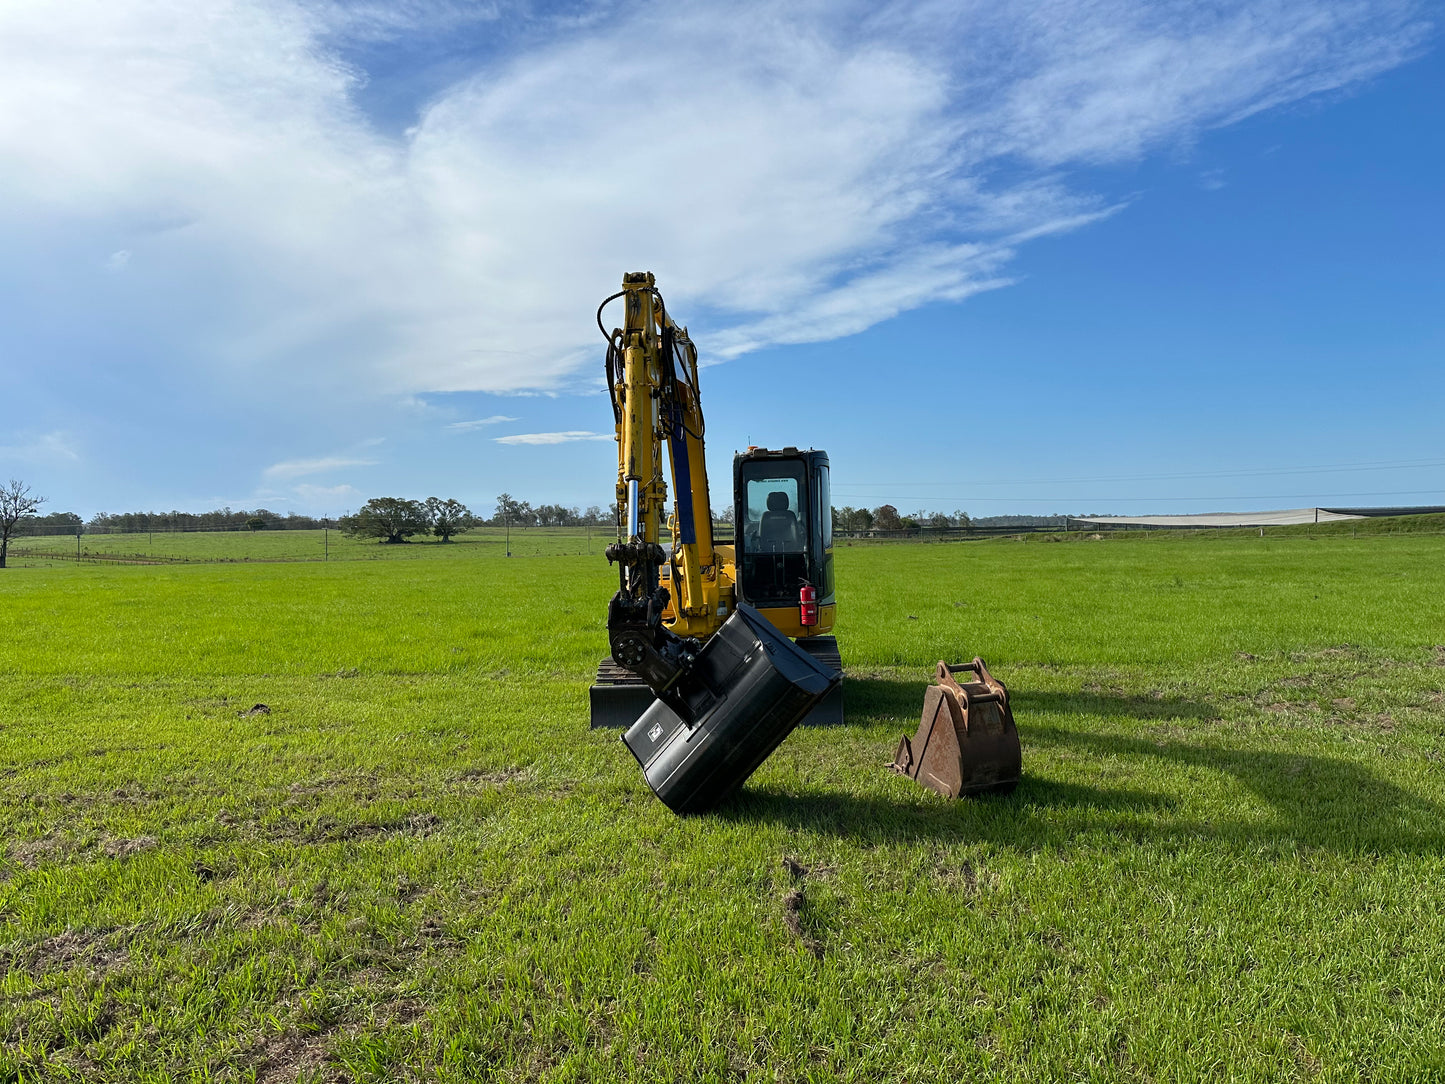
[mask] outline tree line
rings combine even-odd
[[[610,504],[606,513],[597,505],[591,505],[584,511],[575,506],[565,506],[558,504],[544,504],[533,507],[528,501],[519,500],[504,492],[497,497],[493,516],[485,522],[492,526],[537,527],[611,526],[616,523],[616,504]]]
[[[87,522],[71,511],[38,515],[39,498],[22,507],[16,493],[6,516],[0,518],[0,561],[6,544],[13,535],[39,529],[37,533],[183,531],[261,529],[314,530],[335,526],[354,537],[373,537],[388,543],[404,542],[418,535],[430,535],[446,541],[477,526],[512,527],[612,527],[618,522],[618,505],[586,507],[546,504],[532,505],[505,492],[497,496],[491,517],[477,515],[458,500],[429,497],[422,501],[392,497],[371,498],[357,513],[344,515],[337,521],[291,512],[281,514],[265,508],[233,510],[229,506],[203,513],[167,512],[98,513]],[[972,527],[1057,525],[1065,521],[1063,516],[1000,516],[973,518],[960,509],[949,513],[921,510],[905,515],[890,503],[873,508],[845,506],[832,508],[833,529],[844,534],[921,529],[968,529]],[[731,523],[734,511],[730,505],[712,515],[715,522]],[[11,489],[29,489],[12,480]]]
[[[846,533],[864,533],[875,530],[884,531],[910,530],[925,527],[949,529],[968,529],[974,522],[967,513],[957,509],[953,513],[931,512],[922,510],[906,515],[900,514],[897,508],[890,504],[884,504],[872,509],[846,506],[833,508],[833,527],[835,531]]]
[[[208,512],[190,513],[177,511],[157,512],[99,513],[83,524],[80,517],[72,513],[56,513],[35,519],[36,524],[55,524],[63,526],[83,526],[88,529],[113,533],[143,533],[149,531],[181,531],[261,529],[286,530],[314,530],[336,525],[331,520],[291,512],[282,514],[265,508],[234,510],[228,506]]]
[[[577,507],[552,504],[534,506],[507,493],[498,496],[492,517],[478,516],[458,500],[430,497],[423,501],[392,497],[372,498],[356,513],[341,517],[337,525],[352,537],[373,537],[388,543],[402,543],[418,535],[432,535],[446,541],[477,526],[518,528],[547,527],[610,526],[616,522],[616,504],[610,505],[606,514],[596,504],[583,511]]]

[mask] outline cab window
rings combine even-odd
[[[796,602],[798,590],[807,575],[809,540],[808,533],[809,511],[805,469],[801,462],[760,460],[744,464],[743,472],[745,523],[741,525],[741,572],[743,595],[756,605],[770,605]]]
[[[832,512],[829,477],[830,471],[826,464],[820,464],[815,470],[815,482],[816,506],[815,513],[821,525],[822,543],[824,549],[831,548],[833,543],[832,534]]]

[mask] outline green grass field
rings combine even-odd
[[[199,562],[271,545],[270,560],[131,566],[80,563],[23,552],[0,583],[0,1081],[495,1081],[1445,1080],[1445,536],[1291,531],[1266,536],[844,547],[838,555],[848,726],[795,732],[726,809],[679,820],[652,797],[616,732],[588,731],[586,685],[605,647],[604,608],[614,583],[595,537],[531,535],[533,559],[505,560],[491,531],[447,546],[343,543],[342,559],[320,563],[285,535],[195,536]],[[1025,781],[1010,798],[950,803],[885,769],[901,731],[913,732],[930,664],[977,654],[1010,686],[1024,747]]]
[[[350,539],[338,530],[264,530],[253,532],[175,532],[82,534],[78,545],[75,536],[21,536],[12,542],[11,561],[17,567],[52,567],[69,563],[121,563],[184,563],[207,562],[244,563],[248,562],[457,558],[505,555],[509,548],[515,557],[600,554],[613,535],[610,529],[527,528],[509,531],[490,527],[472,530],[446,543],[418,538],[403,545],[381,545],[372,539]]]

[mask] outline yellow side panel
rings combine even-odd
[[[828,604],[819,607],[819,624],[805,629],[800,622],[799,606],[763,608],[758,611],[785,635],[791,638],[831,634],[836,618],[836,604]]]

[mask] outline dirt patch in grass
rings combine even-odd
[[[305,843],[326,843],[364,840],[391,834],[402,834],[424,838],[438,830],[443,823],[442,818],[428,810],[419,812],[373,821],[343,822],[336,817],[328,814],[309,820],[285,819],[256,825],[256,832],[269,840]]]
[[[320,842],[367,839],[385,834],[398,833],[422,836],[431,834],[441,823],[441,819],[433,813],[423,812],[409,815],[399,819],[382,822],[360,823],[345,825],[336,823],[330,818],[322,818],[308,835],[310,839]]]
[[[409,816],[406,821],[407,827],[411,833],[422,836],[429,835],[442,824],[441,818],[433,812],[418,812]]]
[[[59,861],[77,853],[84,849],[84,845],[70,837],[52,833],[35,840],[11,843],[6,847],[10,860],[28,869],[34,869],[43,862]]]
[[[375,1014],[378,1025],[390,1028],[408,1028],[425,1022],[427,1014],[427,1006],[416,998],[401,997],[377,1006]]]
[[[257,1084],[294,1084],[299,1080],[315,1081],[319,1084],[340,1084],[350,1078],[340,1067],[330,1061],[327,1043],[327,1033],[307,1033],[295,1030],[288,1030],[268,1037],[254,1051]]]
[[[22,971],[35,980],[48,973],[68,970],[74,966],[83,965],[93,973],[107,973],[125,964],[129,958],[123,936],[115,929],[68,929],[59,934],[28,943],[20,943],[0,948],[0,969],[7,972],[13,970]]]
[[[361,800],[374,800],[381,792],[379,771],[372,770],[351,774],[333,775],[306,782],[297,781],[290,784],[287,790],[292,799],[311,797],[345,791],[352,797]]]
[[[1355,646],[1348,643],[1344,643],[1334,646],[1315,650],[1292,653],[1289,657],[1294,661],[1302,661],[1312,659],[1336,659],[1361,657],[1363,653]]]
[[[969,861],[955,862],[940,860],[936,864],[932,873],[934,882],[944,888],[971,897],[996,887],[998,879],[996,874],[976,866]]]
[[[502,785],[527,780],[531,774],[529,770],[522,768],[491,769],[471,768],[461,772],[458,777],[461,782],[482,785]]]
[[[149,836],[142,836],[133,838],[114,838],[106,840],[102,847],[103,852],[107,857],[116,858],[125,858],[155,848],[158,844],[157,838]]]
[[[782,905],[784,923],[803,948],[817,958],[821,958],[823,954],[823,944],[810,930],[811,924],[807,920],[806,879],[811,871],[791,856],[783,856],[781,863],[782,867],[796,886],[783,898]]]
[[[783,900],[783,921],[802,947],[816,958],[822,959],[823,949],[822,942],[812,936],[805,924],[805,911],[807,903],[803,887],[800,886],[789,893]]]

